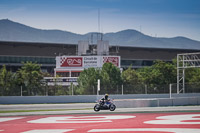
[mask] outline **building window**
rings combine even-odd
[[[56,75],[60,77],[69,77],[69,72],[56,72]]]
[[[80,72],[71,72],[71,77],[79,77],[80,76]]]

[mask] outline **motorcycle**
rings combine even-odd
[[[108,110],[113,111],[117,108],[116,107],[113,102],[113,100],[110,100],[104,103],[104,101],[103,100],[99,100],[95,106],[94,107],[94,111],[99,112],[97,111],[104,110]]]

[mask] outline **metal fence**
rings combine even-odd
[[[178,92],[177,85],[177,83],[173,83],[172,86],[172,93],[196,93],[200,93],[200,83],[186,83],[185,86],[185,90],[181,90]]]
[[[0,95],[3,96],[50,96],[69,95],[97,95],[97,86],[95,86],[88,88],[82,88],[82,90],[75,85],[71,84],[71,86],[59,86],[61,85],[51,86],[45,85],[41,86],[38,88],[32,88],[31,92],[29,94],[28,92],[28,88],[25,86],[16,86],[13,88],[9,90],[9,94],[5,88],[3,89],[0,85]],[[140,84],[132,85],[124,84],[122,85],[114,87],[116,88],[111,88],[107,89],[102,86],[99,92],[100,95],[102,95],[106,93],[111,94],[117,95],[134,94],[170,94],[170,85],[150,85]],[[200,83],[194,83],[192,84],[185,84],[185,92],[179,92],[182,93],[200,93]],[[171,93],[178,93],[177,90],[177,84],[171,84]],[[80,94],[80,90],[82,91]]]

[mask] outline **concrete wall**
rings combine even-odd
[[[200,105],[200,93],[192,93],[190,94],[173,94],[171,99],[169,98],[169,94],[150,94],[120,95],[111,95],[110,98],[115,99],[114,101],[117,107],[129,108],[134,107],[148,107],[167,106],[187,105]],[[50,103],[93,103],[98,99],[100,99],[103,95],[98,96],[94,95],[77,95],[73,96],[1,96],[0,99],[0,104],[31,104]]]
[[[94,95],[83,95],[81,96],[1,96],[0,99],[0,104],[32,104],[49,103],[88,103],[95,102],[95,101],[97,97]]]
[[[118,108],[127,108],[144,107],[151,107],[168,106],[177,106],[194,105],[200,105],[200,97],[184,97],[180,98],[171,98],[173,99],[168,98],[164,98],[148,99],[130,99],[128,100],[124,99],[116,100],[115,103]]]

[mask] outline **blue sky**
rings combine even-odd
[[[104,33],[112,32],[116,32],[121,30],[130,29],[134,29],[142,32],[147,35],[161,37],[168,37],[183,36],[188,37],[195,40],[200,40],[200,0],[0,0],[0,19],[9,19],[33,27],[43,29],[58,29],[75,33],[85,34],[86,33],[99,31],[98,24],[98,9],[100,9],[100,31]]]

